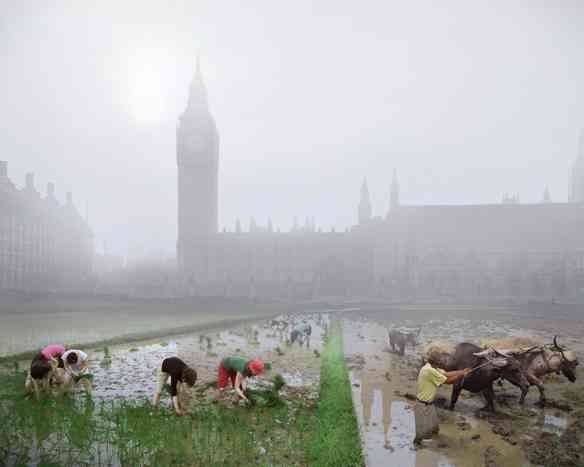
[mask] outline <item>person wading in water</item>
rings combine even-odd
[[[163,360],[159,373],[157,386],[152,403],[154,407],[158,407],[163,389],[169,378],[171,379],[170,390],[175,413],[180,416],[184,413],[182,408],[178,399],[178,394],[179,390],[178,385],[179,382],[187,385],[193,387],[197,379],[197,373],[194,369],[190,367],[178,357],[170,357]]]
[[[244,393],[246,389],[246,378],[256,376],[260,374],[264,371],[264,363],[258,358],[250,360],[237,356],[223,358],[219,366],[218,373],[218,383],[219,395],[223,393],[230,380],[235,391],[243,400],[248,401]]]
[[[417,381],[417,398],[414,411],[416,434],[414,441],[414,445],[419,445],[423,439],[429,439],[439,431],[439,418],[434,403],[438,388],[443,384],[453,384],[460,380],[472,372],[469,368],[461,370],[447,372],[443,369],[444,365],[443,360],[440,353],[435,351],[429,353],[427,357],[427,363],[422,368],[419,373]]]

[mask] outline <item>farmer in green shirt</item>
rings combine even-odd
[[[418,444],[424,439],[428,439],[439,431],[439,421],[437,412],[435,406],[433,405],[436,395],[439,386],[443,384],[453,384],[463,378],[472,371],[467,368],[462,370],[446,372],[443,368],[442,358],[439,352],[431,352],[427,357],[427,363],[422,368],[419,373],[417,383],[417,399],[414,410],[415,418],[416,436],[414,440],[414,444]]]
[[[244,393],[246,389],[246,378],[256,376],[260,374],[264,371],[264,363],[258,358],[253,360],[249,360],[243,357],[236,356],[227,357],[221,361],[218,371],[218,387],[221,392],[225,390],[229,380],[236,392],[243,400],[248,400]]]

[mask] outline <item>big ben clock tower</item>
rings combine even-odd
[[[183,268],[189,265],[190,259],[198,255],[192,250],[204,245],[206,239],[218,233],[218,170],[219,138],[215,122],[208,108],[206,88],[203,82],[198,59],[197,60],[196,72],[191,84],[187,108],[180,117],[177,129],[178,198],[178,231],[177,254],[179,265]]]

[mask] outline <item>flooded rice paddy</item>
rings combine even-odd
[[[289,331],[282,331],[271,325],[271,321],[219,330],[175,336],[165,340],[159,339],[109,347],[107,351],[101,350],[90,353],[89,371],[94,375],[93,396],[96,400],[128,399],[150,397],[155,390],[157,374],[163,359],[172,356],[177,356],[197,370],[198,376],[197,386],[216,381],[218,364],[225,356],[238,355],[250,358],[259,357],[270,364],[271,370],[266,378],[274,374],[282,374],[288,388],[306,388],[315,394],[310,396],[315,398],[318,390],[320,363],[318,356],[322,350],[324,333],[329,320],[328,315],[319,314],[278,316],[277,320],[289,323],[290,329],[300,323],[309,323],[312,328],[312,335],[309,341],[291,344],[287,343]],[[249,384],[251,388],[264,385],[261,377],[251,379]]]
[[[80,385],[64,398],[56,391],[49,397],[37,401],[19,396],[11,400],[18,412],[13,429],[0,430],[0,450],[2,465],[45,465],[48,461],[62,465],[165,465],[175,462],[163,456],[175,449],[180,449],[180,465],[282,465],[282,459],[291,459],[286,465],[300,465],[301,454],[297,462],[291,453],[301,453],[305,427],[318,398],[321,353],[323,348],[323,337],[330,320],[326,314],[281,315],[278,319],[288,324],[288,331],[270,321],[177,336],[163,340],[158,339],[114,346],[91,352],[89,369],[94,381],[90,399],[85,394],[85,389]],[[217,368],[221,359],[230,355],[239,355],[251,358],[258,356],[270,365],[270,370],[260,377],[251,379],[249,389],[266,390],[273,386],[274,375],[282,375],[285,382],[275,406],[259,406],[253,410],[242,405],[230,390],[216,401],[217,392],[213,385],[217,378]],[[181,391],[179,398],[190,417],[174,417],[169,394],[163,394],[162,410],[152,410],[149,401],[154,391],[157,374],[163,359],[175,354],[198,370],[198,382],[192,390]],[[311,324],[311,337],[292,344],[288,343],[289,331],[298,324]],[[83,439],[82,446],[78,449],[69,441],[73,435]],[[239,452],[248,460],[234,460],[230,453]],[[6,386],[0,385],[0,405],[5,397]],[[19,368],[25,368],[29,362],[22,361]],[[174,434],[171,427],[176,425],[178,432]],[[59,445],[73,448],[59,449]],[[182,439],[177,448],[177,439]]]
[[[455,343],[466,341],[478,343],[490,340],[526,337],[549,343],[555,332],[562,333],[562,343],[576,351],[582,361],[584,347],[579,336],[580,328],[567,320],[557,325],[552,322],[512,316],[506,319],[499,313],[492,319],[485,313],[469,316],[444,317],[444,310],[434,313],[424,310],[423,316],[408,312],[400,314],[368,313],[356,308],[352,310],[286,314],[270,320],[235,326],[219,325],[216,329],[99,348],[90,352],[90,371],[94,376],[92,399],[95,404],[117,401],[136,401],[149,399],[154,391],[157,372],[164,358],[176,355],[196,368],[199,380],[186,403],[193,407],[211,406],[215,401],[215,390],[197,390],[215,381],[218,363],[227,355],[258,356],[271,364],[271,373],[250,383],[251,388],[265,388],[274,374],[281,374],[286,382],[281,398],[290,401],[300,398],[312,405],[317,403],[323,338],[332,318],[342,318],[345,356],[350,373],[353,399],[360,428],[367,466],[432,467],[486,466],[491,467],[575,466],[584,465],[580,456],[584,445],[584,373],[579,369],[577,383],[573,386],[562,377],[552,376],[546,383],[546,391],[551,402],[545,409],[535,407],[539,391],[531,387],[525,408],[518,405],[519,390],[506,383],[502,386],[495,385],[497,414],[491,415],[480,410],[484,404],[480,397],[463,391],[454,412],[444,409],[450,396],[450,386],[439,390],[440,435],[416,450],[413,444],[415,430],[413,410],[417,374],[424,344],[437,340]],[[422,330],[418,347],[407,347],[404,357],[389,351],[386,329],[391,326],[420,326]],[[310,343],[288,345],[290,328],[304,322],[313,326]],[[237,406],[237,398],[226,396],[221,403],[228,407]],[[75,400],[82,401],[83,388],[77,388]],[[163,398],[164,407],[170,408],[169,396]],[[268,444],[255,447],[260,451],[272,448]],[[277,322],[288,322],[289,326],[285,331]],[[270,465],[297,465],[287,461]]]

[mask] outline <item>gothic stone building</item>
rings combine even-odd
[[[26,291],[76,291],[85,286],[90,279],[93,254],[93,242],[91,230],[74,207],[71,194],[67,193],[67,202],[61,206],[55,196],[54,184],[48,183],[46,197],[43,198],[35,188],[33,174],[27,174],[25,187],[19,190],[10,179],[7,172],[7,162],[0,161],[0,289],[6,289]]]
[[[218,232],[218,193],[219,139],[216,124],[209,111],[206,91],[198,68],[191,86],[188,107],[180,119],[177,134],[177,150],[179,193],[179,232],[177,250],[179,270],[187,294],[300,299],[333,296],[356,297],[374,297],[401,300],[547,299],[577,295],[584,287],[584,138],[581,143],[579,158],[574,167],[570,203],[551,203],[547,189],[542,203],[527,205],[507,197],[502,204],[457,206],[405,206],[400,203],[397,177],[395,173],[391,184],[391,204],[385,217],[373,217],[367,184],[363,183],[357,214],[358,224],[345,232],[317,232],[309,218],[304,228],[282,233],[252,225],[249,232],[243,233],[238,223],[234,232]]]

